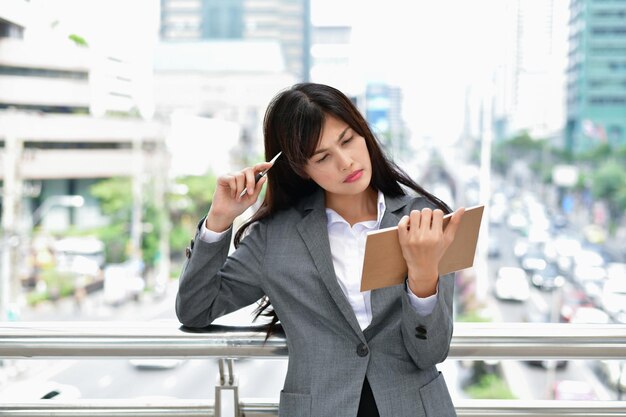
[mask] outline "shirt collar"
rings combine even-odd
[[[376,228],[379,228],[382,218],[385,213],[386,209],[385,196],[381,191],[378,191],[377,204],[377,213]],[[340,222],[347,223],[345,219],[332,209],[326,208],[328,227],[332,224]]]

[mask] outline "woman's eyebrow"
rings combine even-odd
[[[347,126],[341,133],[338,138],[337,141],[338,142],[342,140],[346,133],[350,128],[350,126]],[[320,153],[326,152],[328,149],[329,148],[320,148],[315,151],[312,156],[313,156]]]

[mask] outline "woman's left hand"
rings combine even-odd
[[[443,229],[443,211],[438,209],[423,208],[425,209],[411,211],[410,215],[403,217],[398,224],[399,242],[408,267],[408,286],[417,297],[426,297],[435,294],[438,281],[438,265],[445,252],[452,242],[461,219],[465,210],[461,208],[454,212],[444,232]]]

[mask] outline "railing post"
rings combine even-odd
[[[232,358],[220,358],[218,363],[220,376],[218,385],[215,388],[215,417],[241,417],[238,390],[238,381],[234,374]],[[228,372],[225,376],[225,364],[227,367]]]

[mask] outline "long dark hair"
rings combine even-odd
[[[387,196],[396,197],[406,194],[402,184],[425,197],[446,213],[450,213],[451,209],[442,201],[424,189],[414,181],[399,167],[385,156],[379,143],[365,120],[351,100],[338,90],[326,85],[311,83],[301,83],[283,91],[273,98],[266,111],[263,126],[266,160],[270,160],[280,151],[284,152],[267,174],[268,181],[264,199],[260,207],[251,218],[240,227],[235,235],[234,243],[237,248],[246,230],[252,224],[270,216],[279,211],[294,206],[299,200],[317,190],[319,186],[305,175],[304,168],[319,143],[325,118],[330,115],[344,122],[359,135],[364,137],[370,156],[372,168],[371,187]],[[268,326],[266,339],[270,336],[278,321],[269,299],[264,297],[256,312],[255,319],[262,315],[272,318]]]

